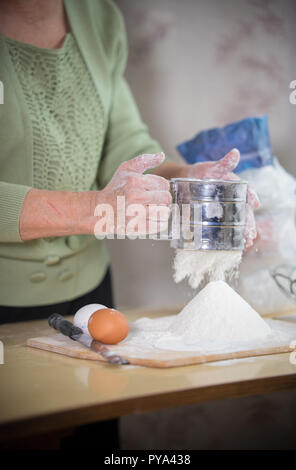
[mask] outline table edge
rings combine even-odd
[[[296,389],[296,374],[287,374],[285,375],[268,377],[237,382],[226,383],[215,386],[210,385],[205,387],[166,392],[152,395],[124,399],[117,401],[90,405],[74,409],[70,409],[21,420],[0,424],[0,442],[20,438],[71,428],[77,426],[99,421],[116,418],[129,414],[141,413],[174,407],[190,405],[192,404],[224,399],[232,399],[249,396],[259,395],[288,390]]]

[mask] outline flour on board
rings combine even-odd
[[[222,281],[211,282],[194,297],[183,309],[170,326],[168,330],[171,335],[183,338],[184,342],[188,344],[210,342],[214,343],[250,341],[263,338],[272,332],[270,328],[255,310],[238,294],[226,283]]]
[[[194,297],[183,309],[178,315],[164,317],[157,319],[141,318],[132,325],[129,340],[130,344],[134,342],[144,345],[149,345],[157,348],[183,351],[190,350],[209,351],[218,350],[223,352],[235,349],[258,347],[273,336],[273,331],[270,327],[251,306],[224,281],[211,282]]]

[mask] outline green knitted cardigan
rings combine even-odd
[[[91,290],[100,283],[109,264],[109,257],[103,241],[87,235],[49,238],[22,242],[19,233],[19,218],[25,196],[30,188],[77,191],[104,188],[121,162],[142,153],[154,153],[161,150],[159,144],[150,137],[146,127],[142,121],[128,86],[123,76],[127,58],[127,43],[122,15],[111,0],[65,0],[65,6],[71,29],[61,49],[53,50],[43,49],[6,38],[0,34],[0,79],[4,86],[4,102],[0,107],[0,305],[13,306],[31,306],[57,303],[75,298]]]

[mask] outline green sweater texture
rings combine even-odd
[[[143,153],[155,153],[161,150],[160,145],[150,137],[148,130],[142,121],[124,75],[127,58],[127,43],[124,23],[120,12],[111,0],[65,0],[65,6],[71,29],[60,49],[54,50],[43,49],[0,36],[0,78],[4,88],[4,103],[0,105],[0,306],[31,306],[52,304],[76,298],[95,288],[101,281],[109,264],[109,257],[103,240],[87,235],[48,238],[22,242],[19,232],[19,219],[25,197],[30,188],[53,190],[81,191],[102,189],[110,180],[120,163]]]

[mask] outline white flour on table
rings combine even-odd
[[[252,307],[224,281],[211,282],[188,303],[178,315],[164,317],[156,319],[141,318],[131,325],[131,331],[127,339],[129,344],[142,345],[142,347],[151,347],[179,351],[220,352],[228,352],[267,346],[269,341],[277,341],[277,335]]]

